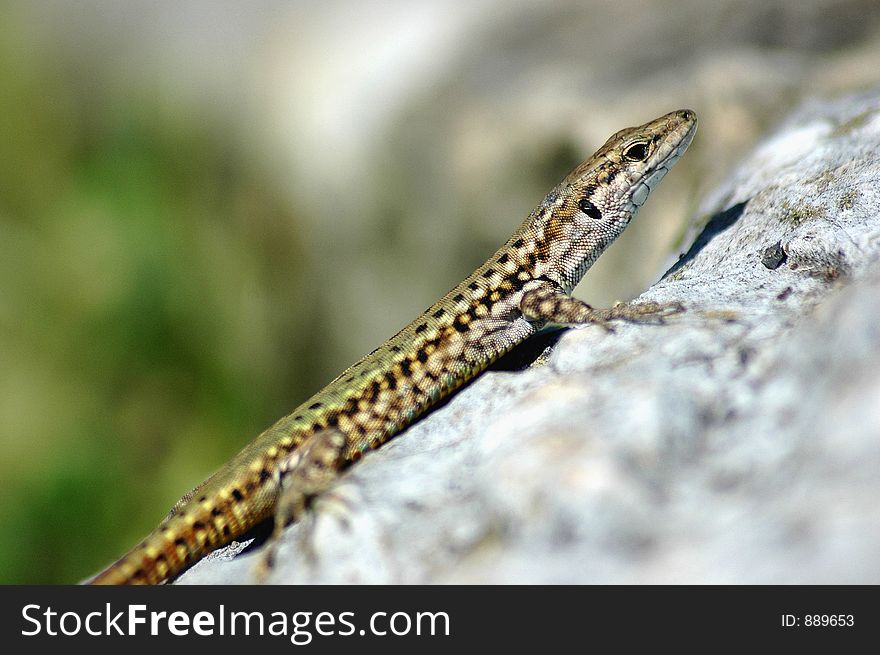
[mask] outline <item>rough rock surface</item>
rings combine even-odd
[[[485,374],[430,416],[348,471],[334,492],[317,500],[308,519],[288,529],[273,583],[661,583],[879,583],[880,579],[880,245],[880,92],[803,106],[753,151],[729,178],[702,203],[690,248],[642,299],[683,301],[688,312],[659,326],[619,325],[613,334],[594,327],[567,331],[549,354],[525,370],[496,370]],[[179,578],[180,583],[247,583],[260,550],[237,547],[212,555]]]

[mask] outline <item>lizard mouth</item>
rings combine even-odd
[[[686,131],[676,141],[672,141],[672,146],[669,151],[656,165],[654,171],[643,177],[640,183],[633,191],[631,199],[636,208],[641,207],[654,188],[656,188],[671,168],[685,152],[693,139],[697,128],[697,122],[693,112],[688,112],[690,120]]]

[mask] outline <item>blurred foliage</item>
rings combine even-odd
[[[319,356],[320,346],[304,328],[307,318],[296,314],[310,299],[294,212],[263,183],[245,151],[221,124],[161,97],[150,88],[133,89],[127,81],[92,78],[73,63],[36,50],[7,28],[0,27],[0,258],[0,472],[4,497],[0,507],[0,583],[74,583],[126,551],[162,518],[155,508],[168,507],[316,384],[295,374]]]

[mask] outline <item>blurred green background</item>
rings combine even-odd
[[[219,121],[157,92],[147,82],[104,79],[95,70],[81,69],[46,42],[34,47],[7,21],[0,22],[0,141],[3,145],[0,161],[0,335],[0,414],[3,434],[0,463],[4,500],[0,506],[0,567],[3,582],[75,582],[134,543],[183,489],[205,475],[314,383],[309,367],[324,350],[318,333],[305,329],[310,286],[302,284],[309,257],[299,242],[295,210],[267,185]]]
[[[875,2],[678,2],[650,8],[639,2],[442,2],[89,2],[6,2],[0,6],[0,313],[0,583],[71,583],[82,579],[139,541],[178,498],[262,430],[436,299],[489,254],[562,176],[616,130],[680,107],[693,107],[701,116],[701,133],[687,157],[620,244],[609,252],[577,294],[597,305],[637,295],[673,260],[689,216],[700,217],[695,197],[719,178],[763,130],[799,99],[877,84],[880,22]]]

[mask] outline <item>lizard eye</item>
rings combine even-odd
[[[648,146],[647,142],[639,141],[628,146],[623,153],[624,158],[634,162],[643,161],[647,158],[648,152]]]

